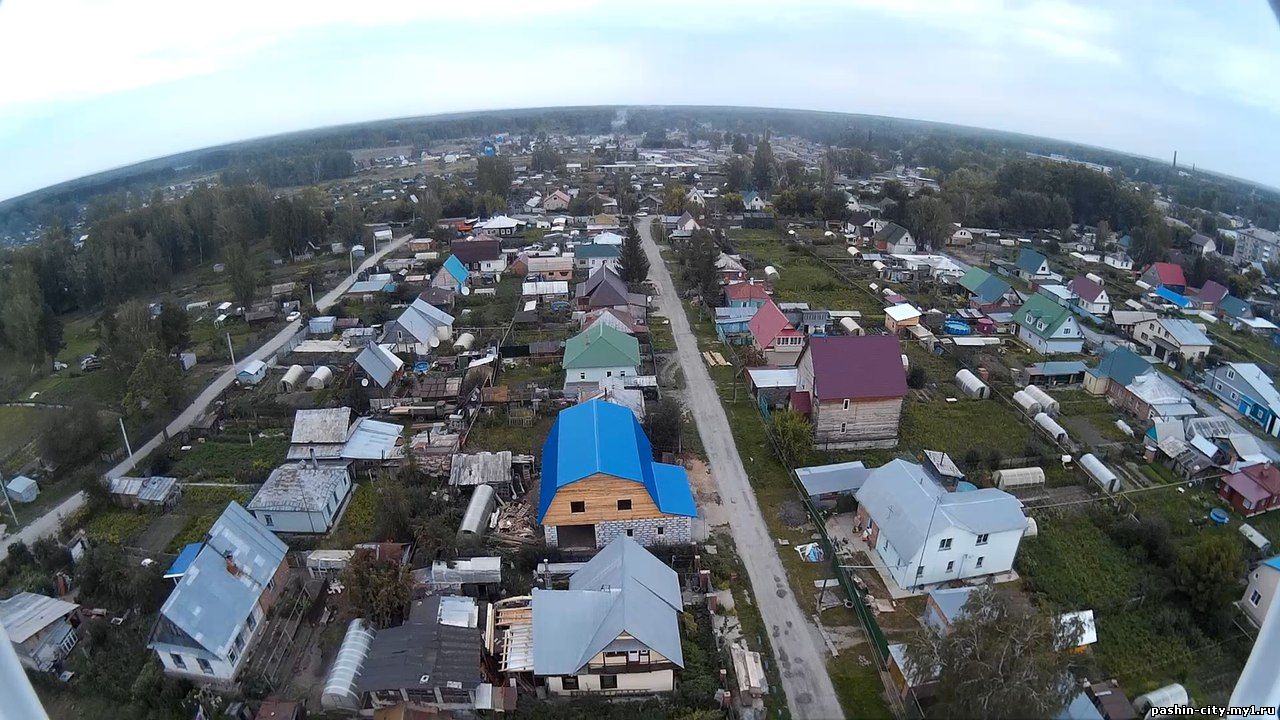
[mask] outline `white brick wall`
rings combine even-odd
[[[673,516],[657,519],[605,521],[596,525],[597,547],[604,547],[615,538],[626,534],[630,529],[632,539],[646,547],[658,544],[688,544],[692,542],[691,533],[691,518],[680,516]],[[657,532],[660,527],[663,533]]]

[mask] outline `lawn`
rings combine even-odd
[[[811,307],[832,310],[859,310],[865,318],[879,322],[883,320],[883,305],[871,292],[849,288],[838,275],[799,246],[784,246],[774,232],[761,230],[735,230],[729,234],[738,252],[754,262],[753,275],[763,278],[765,265],[771,265],[779,271],[779,278],[774,284],[774,299],[780,302],[808,302]]]
[[[191,481],[263,482],[272,469],[284,463],[290,439],[282,433],[266,436],[254,436],[251,444],[247,431],[244,435],[225,434],[219,438],[193,444],[189,450],[174,449],[173,453],[175,458],[171,471],[175,476]]]
[[[328,549],[350,549],[356,544],[374,540],[376,492],[373,482],[363,482],[356,485],[339,524],[329,536],[320,540],[320,547]]]
[[[48,411],[37,408],[0,406],[0,456],[3,460],[4,469],[8,472],[13,472],[34,456],[34,448],[27,448],[37,440],[45,423],[43,415]]]
[[[493,451],[509,450],[514,453],[538,455],[554,421],[554,416],[539,416],[535,418],[533,426],[528,428],[508,425],[506,415],[499,413],[490,417],[482,417],[475,423],[467,437],[465,445],[466,452]]]

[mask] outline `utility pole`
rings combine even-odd
[[[13,518],[15,530],[17,530],[19,526],[19,522],[12,504],[12,501],[8,494],[7,487],[0,481],[0,494],[3,494],[5,501],[10,513]]]
[[[133,454],[123,419],[123,417],[119,418],[119,423],[122,434],[128,455],[129,459],[133,457]]]
[[[227,332],[226,335],[227,343],[231,361],[231,364],[234,368],[236,361],[232,344],[229,332]]]
[[[355,274],[353,254],[354,248],[349,251],[349,256],[350,274],[353,275]]]

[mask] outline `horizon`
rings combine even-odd
[[[0,152],[11,172],[0,174],[0,196],[6,200],[94,174],[196,150],[339,126],[501,109],[578,106],[715,106],[792,109],[877,116],[1014,133],[1157,160],[1179,155],[1179,163],[1271,188],[1280,187],[1280,166],[1262,148],[1275,146],[1271,131],[1280,119],[1280,88],[1268,80],[1280,67],[1276,18],[1266,1],[1203,9],[1134,2],[1116,8],[1083,0],[1037,0],[1011,5],[995,0],[970,0],[952,7],[910,2],[808,0],[785,8],[718,1],[691,9],[664,2],[641,8],[613,8],[591,0],[562,0],[532,8],[501,0],[453,8],[421,7],[382,0],[357,8],[333,1],[252,9],[245,1],[173,8],[156,0],[47,3],[13,0],[0,5],[0,62],[25,69],[52,27],[58,27],[68,51],[0,80]],[[551,75],[555,83],[525,82],[531,72]],[[251,26],[238,21],[242,11],[260,19]],[[1231,36],[1231,46],[1214,45],[1212,37]],[[100,33],[101,27],[120,27],[120,36]]]

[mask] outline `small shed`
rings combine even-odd
[[[992,479],[997,488],[1008,491],[1044,486],[1046,480],[1044,470],[1039,467],[1023,467],[997,470],[992,475]]]
[[[303,366],[295,364],[290,367],[282,378],[279,383],[279,392],[284,393],[293,392],[303,380],[306,375],[306,371]]]
[[[458,533],[459,540],[480,538],[487,529],[490,516],[495,506],[496,500],[493,486],[481,484],[476,486],[463,517]]]
[[[922,314],[918,309],[907,303],[902,303],[885,308],[885,326],[888,331],[895,334],[906,328],[919,325],[921,320]]]
[[[1063,443],[1069,438],[1066,430],[1045,412],[1041,412],[1034,416],[1034,422],[1038,428],[1042,430],[1056,443]]]
[[[320,316],[311,318],[308,322],[308,330],[311,335],[327,335],[335,332],[336,320],[336,316]]]
[[[990,388],[980,379],[968,369],[960,369],[955,376],[955,380],[961,391],[970,398],[979,399],[985,399],[990,397]]]
[[[1121,484],[1117,476],[1092,453],[1087,453],[1080,458],[1080,465],[1093,480],[1108,493],[1113,493],[1119,491]]]
[[[236,380],[243,385],[257,385],[266,377],[267,367],[263,360],[253,359],[246,362],[236,374]]]
[[[8,495],[14,502],[23,503],[33,502],[37,497],[39,493],[39,487],[35,480],[25,475],[19,475],[10,480],[6,486],[6,491]]]
[[[176,478],[170,477],[153,476],[148,478],[126,477],[118,477],[110,480],[109,491],[113,499],[122,506],[133,508],[145,506],[169,508],[173,506],[181,496],[181,488]]]

